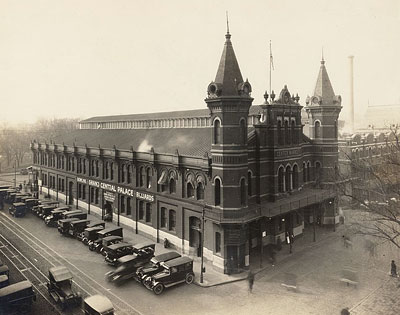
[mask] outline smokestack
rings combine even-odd
[[[352,134],[355,130],[354,125],[354,79],[353,64],[354,56],[349,56],[350,66],[350,130]]]

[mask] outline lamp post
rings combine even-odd
[[[205,208],[203,205],[202,212],[202,218],[201,235],[201,268],[200,279],[200,283],[203,283],[204,264],[204,234],[205,212]]]
[[[14,161],[14,188],[16,188],[16,161]]]

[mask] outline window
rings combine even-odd
[[[285,141],[285,143],[286,145],[290,143],[290,139],[289,124],[288,120],[285,120],[284,125]]]
[[[78,183],[78,198],[81,198],[81,184]]]
[[[139,220],[143,220],[144,218],[144,201],[139,201],[139,210],[138,212]]]
[[[220,144],[221,142],[221,129],[220,122],[217,118],[214,122],[214,143],[216,144]]]
[[[307,163],[303,162],[303,183],[307,182],[306,173],[307,175],[306,170],[306,164]]]
[[[293,189],[297,189],[298,187],[298,169],[297,165],[295,165],[293,166],[292,179],[292,185]]]
[[[144,167],[142,167],[140,168],[139,181],[139,186],[142,187],[144,186],[145,180],[145,172]]]
[[[151,216],[152,212],[151,205],[150,203],[146,203],[146,219],[145,217],[146,221],[145,219],[146,222],[151,222]]]
[[[291,122],[291,130],[292,144],[296,144],[298,143],[297,138],[297,136],[295,130],[295,122],[293,119]]]
[[[278,122],[277,127],[278,139],[278,143],[279,145],[283,145],[282,127],[282,123],[279,119]]]
[[[218,232],[216,232],[215,235],[215,251],[216,253],[220,253],[221,251],[221,234]]]
[[[125,213],[125,198],[124,196],[120,196],[120,213]]]
[[[204,198],[204,187],[202,182],[198,182],[196,193],[197,195],[197,200],[203,200]]]
[[[175,231],[176,229],[176,211],[174,210],[170,210],[169,213],[169,230],[171,231]]]
[[[95,191],[94,187],[90,187],[90,202],[93,203],[95,202],[95,195],[94,191]]]
[[[240,144],[245,144],[246,142],[247,135],[246,124],[244,119],[243,118],[240,122]]]
[[[241,206],[246,205],[246,187],[245,180],[243,177],[240,182],[240,192]]]
[[[316,121],[314,125],[314,133],[315,137],[313,138],[320,138],[321,134],[319,133],[321,133],[320,126],[321,125],[319,121]]]
[[[284,171],[283,167],[280,167],[278,171],[278,192],[280,192],[281,193],[285,191],[284,182]]]
[[[126,213],[127,215],[131,215],[131,209],[132,211],[131,204],[131,197],[127,197],[126,202],[126,207],[127,205],[126,209]]]
[[[172,178],[171,177],[169,187],[171,195],[172,193],[176,193],[176,183],[174,179]]]
[[[289,165],[286,167],[285,174],[285,185],[286,191],[288,191],[292,190],[291,183],[291,169]]]
[[[221,184],[220,179],[216,178],[215,181],[214,185],[215,199],[215,205],[218,206],[221,204]]]
[[[86,185],[82,185],[82,199],[85,200],[86,198]]]
[[[97,160],[95,161],[96,167],[96,175],[94,176],[98,177],[99,175],[99,161]]]
[[[127,181],[129,185],[131,182],[131,165],[128,165],[127,168]]]
[[[161,220],[160,224],[161,228],[166,228],[167,222],[167,209],[165,207],[161,207]]]
[[[318,184],[319,183],[321,175],[321,166],[320,162],[316,162],[315,167],[315,180]]]
[[[151,188],[152,182],[151,184],[152,180],[152,171],[150,167],[148,169],[147,167],[146,174],[146,186],[147,188]]]
[[[310,173],[311,169],[311,165],[309,161],[307,164],[307,182],[311,180]]]
[[[107,161],[105,164],[105,178],[108,179],[109,177],[109,164]]]
[[[252,196],[252,184],[251,186],[252,181],[251,176],[251,172],[248,172],[248,196]]]
[[[121,182],[125,182],[125,165],[123,164],[122,163],[121,168],[120,172],[121,170],[120,178]]]
[[[194,189],[192,183],[188,182],[187,185],[187,197],[190,198],[194,197]]]
[[[96,188],[95,193],[95,203],[98,204],[99,204],[99,190],[100,189]]]
[[[112,162],[110,164],[110,180],[113,180],[114,178],[114,166]]]

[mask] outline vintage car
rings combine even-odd
[[[32,196],[28,193],[17,193],[14,198],[14,202],[24,202],[24,198],[26,197],[30,197]]]
[[[0,275],[0,288],[2,288],[9,285],[9,280],[8,276],[4,274],[5,275]]]
[[[76,218],[70,218],[66,219],[62,219],[58,220],[58,229],[59,233],[65,235],[69,233],[70,223],[74,221],[78,221],[80,219]]]
[[[4,199],[7,203],[13,203],[14,201],[15,196],[18,192],[17,190],[13,188],[8,188],[10,189],[7,189]]]
[[[163,269],[161,272],[155,274],[144,279],[143,283],[145,287],[153,291],[157,295],[161,294],[164,290],[166,288],[185,282],[189,284],[193,283],[194,279],[193,266],[193,260],[188,257],[181,257],[162,263]]]
[[[57,266],[49,269],[49,281],[47,284],[49,295],[53,298],[56,303],[60,303],[64,310],[67,306],[72,304],[79,305],[81,302],[81,296],[80,292],[74,292],[72,289],[72,275],[68,269],[64,266]]]
[[[21,217],[25,216],[26,212],[26,206],[24,203],[18,202],[16,202],[12,204],[13,205],[9,207],[9,212],[12,216],[17,217]]]
[[[111,259],[107,260],[107,256],[109,252],[109,248],[116,245],[112,245],[108,247],[105,247],[105,251],[107,252],[106,261],[111,264],[118,266],[116,270],[108,272],[106,275],[109,281],[118,282],[129,279],[136,276],[136,272],[137,268],[144,265],[149,262],[154,255],[155,244],[150,242],[145,242],[138,244],[134,245],[132,249],[133,250],[132,254],[129,254],[122,256],[114,261]]]
[[[100,246],[101,245],[101,241],[104,237],[111,236],[118,236],[123,237],[123,231],[122,227],[110,227],[112,228],[107,228],[97,232],[97,238],[95,241],[91,241],[88,243],[90,251],[91,250],[96,250],[97,248],[94,244],[95,242],[97,246]]]
[[[111,245],[105,248],[106,255],[105,256],[105,261],[109,264],[115,266],[117,265],[117,261],[119,258],[124,256],[133,254],[134,250],[133,248],[133,244],[126,243],[124,242],[119,242],[121,243]]]
[[[47,206],[47,205],[43,207],[42,207],[40,212],[39,217],[43,219],[43,220],[51,214],[51,213],[56,207],[53,205]]]
[[[71,236],[75,237],[79,234],[84,231],[84,230],[90,222],[90,220],[86,219],[81,219],[83,220],[79,220],[70,222],[68,233]]]
[[[106,236],[108,237],[104,237],[101,241],[101,244],[97,247],[94,249],[99,253],[101,253],[104,257],[106,254],[104,248],[111,245],[119,243],[123,241],[123,237],[119,236]],[[96,241],[98,241],[97,239]]]
[[[89,245],[89,242],[92,242],[97,239],[97,233],[105,228],[103,227],[105,226],[100,225],[99,226],[89,227],[85,229],[83,233],[82,242],[87,245]]]
[[[39,201],[40,200],[31,197],[27,199],[26,198],[25,202],[27,209],[28,210],[32,210],[33,207],[38,205]]]
[[[88,228],[101,226],[104,230],[105,226],[105,222],[103,221],[95,221],[90,223],[86,226],[85,230]],[[81,233],[77,234],[76,238],[80,241],[83,241],[83,239],[85,236],[85,231],[82,231]]]
[[[67,211],[62,213],[61,218],[64,219],[73,218],[77,218],[81,220],[86,219],[87,219],[87,214],[79,210],[74,210],[70,211]]]
[[[136,274],[135,279],[140,282],[144,282],[142,281],[149,276],[151,276],[159,272],[164,268],[161,264],[161,263],[174,259],[181,257],[179,253],[171,251],[172,252],[167,252],[156,256],[152,258],[151,258],[150,262],[147,263],[136,270]]]
[[[25,313],[29,314],[31,311],[32,302],[36,300],[36,295],[33,289],[32,283],[26,280],[13,284],[9,285],[0,289],[0,314],[21,314]]]
[[[40,200],[39,199],[39,203],[36,207],[35,205],[32,209],[32,212],[36,214],[38,217],[41,212],[41,208],[45,207],[46,206],[50,206],[55,205],[53,206],[58,207],[59,203],[58,201]]]
[[[50,215],[45,218],[45,224],[49,226],[57,226],[57,223],[59,219],[61,219],[63,213],[68,211],[71,209],[67,206],[63,206],[65,207],[59,207],[52,210]]]
[[[114,309],[113,305],[110,300],[106,297],[101,295],[94,295],[89,297],[84,300],[84,309],[85,315],[113,315],[114,313]]]

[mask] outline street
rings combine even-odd
[[[317,243],[312,242],[312,235],[308,229],[302,238],[294,243],[293,254],[289,254],[285,246],[278,255],[276,266],[271,266],[264,259],[265,268],[256,275],[252,294],[248,293],[247,280],[206,288],[195,285],[179,285],[166,290],[161,296],[157,296],[133,280],[118,287],[105,281],[104,274],[112,268],[105,263],[102,256],[88,250],[87,246],[77,240],[60,235],[57,230],[46,226],[42,220],[29,213],[24,218],[13,218],[4,209],[0,214],[0,229],[1,233],[0,258],[7,263],[10,259],[15,266],[11,270],[12,275],[18,268],[22,273],[21,277],[26,277],[33,282],[41,294],[40,303],[52,303],[48,295],[45,285],[49,268],[61,264],[67,266],[74,275],[75,289],[81,292],[84,297],[98,293],[105,295],[113,302],[117,314],[257,314],[339,314],[342,308],[347,307],[355,314],[378,314],[373,309],[381,306],[376,301],[387,306],[388,300],[383,297],[386,287],[396,290],[395,279],[388,276],[390,259],[400,260],[399,254],[389,244],[379,245],[374,257],[366,249],[362,238],[352,236],[352,248],[345,248],[342,239],[346,226],[339,226],[335,232],[326,228],[318,229]],[[359,281],[357,286],[348,286],[340,281],[342,269],[349,267],[356,270]],[[298,289],[290,290],[282,284],[288,274],[295,274]],[[34,314],[52,314],[61,312],[60,308],[47,307],[45,312],[33,308]],[[400,310],[400,304],[391,304],[384,314],[397,314]],[[136,236],[130,231],[126,231],[124,238],[129,242],[137,242]],[[81,309],[69,309],[68,314],[81,314]],[[24,180],[22,176],[17,180]]]

